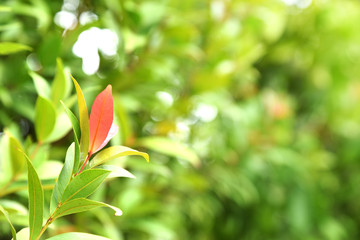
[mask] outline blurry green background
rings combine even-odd
[[[115,240],[172,239],[327,239],[331,240],[360,239],[360,74],[360,2],[356,0],[152,0],[145,1],[117,0],[72,0],[56,1],[34,0],[3,0],[0,4],[0,41],[21,43],[30,46],[33,50],[0,56],[0,129],[17,129],[23,140],[30,137],[34,139],[34,110],[37,93],[30,73],[36,73],[52,83],[58,57],[81,85],[89,102],[108,84],[112,84],[116,111],[116,120],[122,130],[112,142],[150,153],[150,164],[137,157],[118,160],[138,178],[110,180],[93,196],[123,209],[124,216],[116,217],[105,208],[70,216],[55,222],[48,235],[69,231],[87,232],[106,236]],[[52,144],[49,159],[62,161],[73,136],[72,132]],[[6,221],[0,216],[0,239],[9,239],[10,232]],[[27,207],[26,194],[14,194],[3,198],[17,201]],[[17,229],[24,227],[23,214],[11,216]],[[76,103],[72,109],[76,112]]]

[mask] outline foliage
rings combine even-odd
[[[137,177],[134,179],[106,179],[104,186],[84,201],[84,208],[95,202],[105,202],[123,209],[122,217],[114,217],[107,210],[100,208],[59,218],[45,233],[46,238],[73,231],[69,238],[84,232],[116,240],[129,239],[359,239],[360,216],[356,201],[360,193],[356,187],[359,177],[360,102],[357,60],[360,56],[358,23],[360,19],[360,2],[353,0],[243,1],[239,0],[147,1],[119,0],[82,1],[77,6],[76,1],[6,0],[0,3],[0,101],[0,206],[0,236],[9,238],[13,227],[7,223],[9,219],[17,231],[29,225],[24,217],[32,214],[25,207],[29,199],[26,193],[26,158],[13,149],[20,149],[28,154],[44,190],[45,207],[50,203],[54,179],[59,176],[66,151],[82,148],[79,165],[86,159],[86,140],[80,138],[87,126],[80,113],[80,125],[70,109],[88,113],[84,108],[108,84],[112,84],[114,97],[114,121],[119,127],[119,133],[110,142],[112,146],[98,153],[84,169],[102,163],[97,157],[102,156],[115,166],[113,176]],[[118,157],[135,153],[131,148],[140,149],[150,153],[151,163]],[[82,103],[75,104],[80,92],[75,95],[67,70],[75,77],[84,91]],[[74,198],[67,203],[79,206]],[[100,171],[108,171],[109,167],[103,165]],[[68,23],[59,20],[67,15]],[[50,215],[45,208],[44,218]]]

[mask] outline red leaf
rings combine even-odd
[[[97,151],[101,149],[101,147],[106,140],[107,137],[113,122],[113,107],[112,86],[108,85],[105,90],[102,91],[96,98],[92,106],[89,123],[90,135],[90,140],[89,142],[90,146],[89,151],[89,155],[90,155]]]

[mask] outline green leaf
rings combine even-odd
[[[29,74],[33,80],[37,94],[45,98],[49,99],[50,97],[50,87],[47,81],[41,76],[34,72],[29,72]]]
[[[17,231],[16,238],[19,240],[28,240],[29,238],[30,233],[29,232],[29,228],[25,228],[21,229],[18,233]]]
[[[189,162],[194,166],[196,167],[200,165],[200,160],[196,153],[190,148],[182,143],[167,138],[161,137],[148,137],[140,140],[139,141],[140,145],[163,154],[175,157],[178,157],[188,161]]]
[[[103,150],[94,157],[90,163],[90,167],[94,167],[111,160],[124,156],[136,155],[141,156],[145,158],[148,163],[149,161],[149,157],[147,153],[140,152],[136,150],[123,146],[113,146]]]
[[[69,96],[71,89],[71,83],[69,78],[67,74],[65,74],[63,64],[60,58],[57,58],[57,62],[56,73],[55,78],[52,84],[51,91],[51,98],[54,104],[57,105],[59,104],[59,101]]]
[[[51,133],[55,125],[56,121],[56,113],[55,109],[50,101],[40,96],[39,95],[35,108],[35,129],[37,137],[39,142],[44,142],[46,139]]]
[[[61,199],[61,203],[64,204],[69,201],[73,199],[86,197],[93,193],[100,185],[108,175],[109,175],[110,171],[99,169],[90,169],[84,171],[75,177],[66,188]]]
[[[26,161],[24,156],[23,155],[19,150],[19,149],[22,150],[22,147],[20,143],[17,139],[10,135],[9,140],[10,153],[11,161],[12,165],[13,175],[14,176],[22,172],[23,169]]]
[[[62,217],[63,216],[81,212],[90,210],[99,207],[108,207],[114,210],[116,216],[121,216],[123,212],[119,209],[113,206],[100,202],[83,198],[79,198],[67,202],[59,207],[55,213],[53,217],[54,218]]]
[[[75,150],[75,143],[72,143],[68,149],[66,153],[66,156],[64,165],[61,171],[57,182],[56,183],[52,193],[51,206],[51,207],[50,211],[53,212],[58,204],[63,194],[66,187],[67,187],[71,180],[74,166]]]
[[[16,231],[9,218],[8,214],[4,208],[0,205],[0,213],[1,211],[10,225],[11,232],[14,240],[16,240],[17,239],[16,235]]]
[[[72,233],[66,233],[55,236],[47,239],[48,240],[72,240],[76,239],[81,240],[111,240],[111,239],[95,235],[84,233],[74,232],[70,232]]]
[[[0,188],[1,188],[5,185],[11,180],[12,176],[11,163],[10,159],[9,144],[9,139],[8,135],[0,135],[0,177]],[[0,196],[2,196],[4,192],[0,192]]]
[[[79,112],[80,124],[81,133],[80,146],[80,161],[82,162],[86,157],[88,153],[89,145],[89,119],[88,112],[85,100],[81,89],[79,85],[75,79],[71,76],[75,86],[77,94]]]
[[[134,175],[125,169],[121,167],[113,165],[100,165],[102,166],[98,166],[97,169],[103,169],[111,171],[107,178],[124,177],[133,178],[137,178]]]
[[[26,207],[18,202],[19,201],[14,200],[2,199],[0,199],[0,205],[9,213],[7,214],[27,215],[28,213],[27,207]]]
[[[66,113],[67,114],[73,128],[74,133],[75,151],[76,156],[75,157],[73,172],[74,174],[78,172],[77,171],[79,167],[80,156],[80,152],[79,141],[81,132],[80,131],[80,127],[78,119],[76,117],[68,107],[61,101],[60,101],[64,108]]]
[[[40,232],[42,227],[43,219],[43,209],[44,195],[42,186],[39,178],[29,158],[24,154],[26,158],[28,167],[28,181],[29,203],[29,221],[30,235],[29,240],[36,239]]]
[[[11,12],[11,7],[5,6],[0,6],[0,12]]]
[[[19,150],[23,151],[22,150],[22,146],[21,144],[9,131],[5,130],[6,136],[8,139],[8,143],[9,155],[8,155],[10,159],[12,171],[12,175],[13,177],[17,175],[22,172],[23,169],[26,161],[24,156]]]
[[[72,125],[74,132],[75,136],[77,140],[80,139],[81,134],[80,129],[79,121],[78,120],[71,110],[63,103],[65,102],[60,101],[65,110],[66,113]]]
[[[32,49],[32,48],[26,45],[18,43],[8,42],[0,42],[0,55],[6,55],[19,52],[22,51],[31,51]]]
[[[55,125],[50,135],[47,137],[46,142],[53,142],[58,140],[62,138],[70,131],[71,127],[71,123],[68,118],[67,115],[68,114],[62,113],[57,116]]]
[[[53,160],[48,160],[43,163],[37,168],[38,175],[41,180],[47,179],[51,179],[53,180],[57,178],[63,166],[63,163]]]

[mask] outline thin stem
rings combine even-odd
[[[86,159],[83,164],[80,170],[76,175],[75,173],[75,176],[81,173],[89,160],[92,154],[93,153],[89,152]]]
[[[42,228],[39,234],[36,239],[37,240],[41,239],[40,238],[48,227],[54,220],[55,222],[56,216],[54,219],[54,216],[58,209],[61,207],[62,203],[59,203],[54,211],[51,216],[47,219],[46,223]]]

